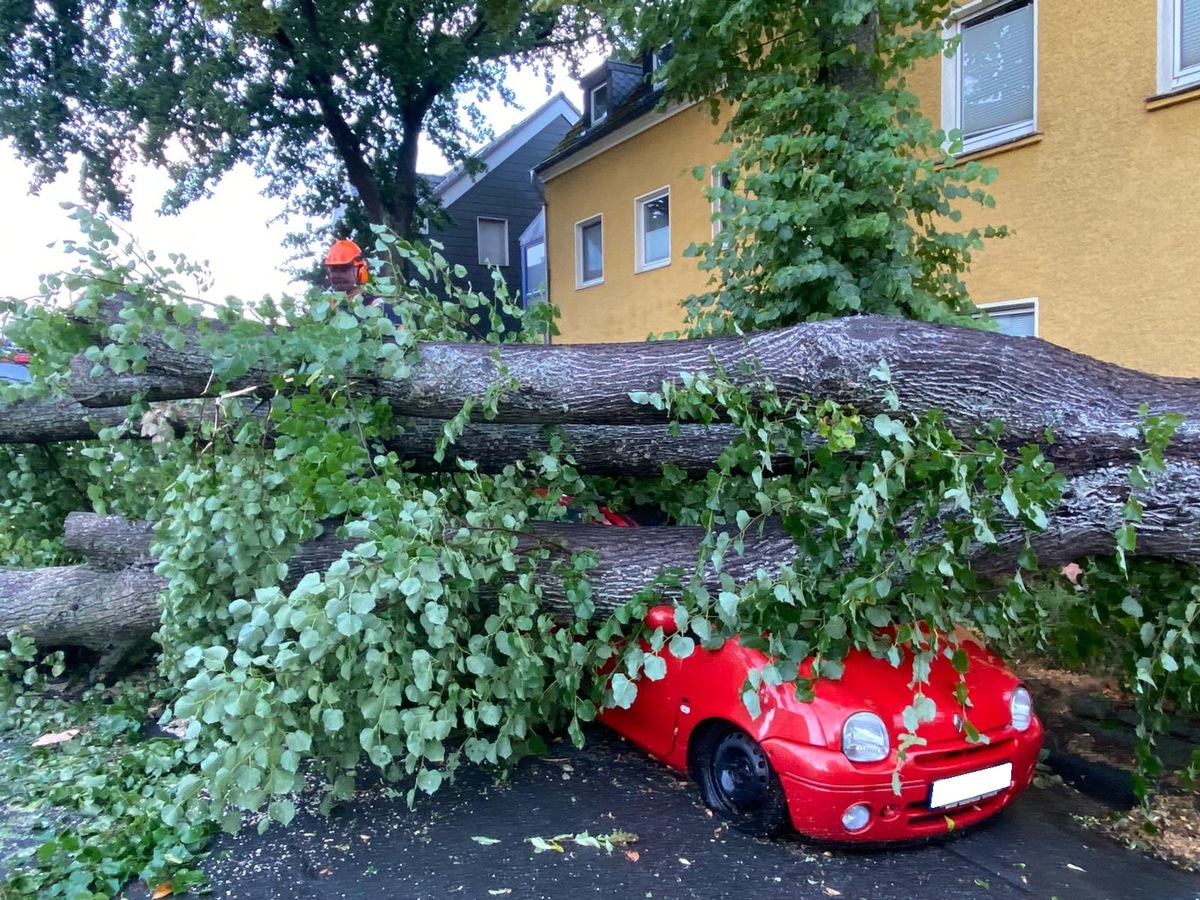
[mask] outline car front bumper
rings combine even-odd
[[[887,761],[870,764],[852,763],[839,751],[771,737],[761,742],[782,782],[793,825],[798,832],[817,839],[848,842],[902,841],[930,837],[975,824],[1010,804],[1031,783],[1042,742],[1042,729],[1038,719],[1023,733],[1008,728],[990,736],[989,744],[956,743],[952,746],[912,748],[900,769],[899,793],[894,789],[893,778],[897,765],[894,753]],[[1011,784],[982,797],[939,809],[930,807],[933,782],[995,767],[1011,762]],[[865,804],[869,817],[865,826],[850,832],[843,823],[843,816],[851,807]]]

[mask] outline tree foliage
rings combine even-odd
[[[91,270],[62,283],[76,292],[68,320],[62,311],[12,304],[19,315],[9,330],[41,360],[38,383],[28,390],[55,390],[73,353],[83,352],[97,368],[136,373],[146,363],[142,341],[153,329],[170,343],[198,327],[213,364],[213,388],[221,396],[200,429],[131,445],[122,428],[62,449],[53,475],[28,448],[15,451],[35,477],[18,478],[23,505],[1,509],[7,530],[19,525],[33,547],[55,547],[50,516],[28,522],[6,518],[52,496],[63,476],[88,487],[75,503],[157,522],[154,549],[169,585],[163,599],[161,671],[168,711],[187,723],[182,751],[141,748],[163,762],[149,794],[169,829],[160,840],[118,851],[141,859],[147,877],[168,878],[161,860],[140,857],[163,847],[190,847],[216,821],[233,830],[247,811],[265,811],[262,826],[294,815],[292,793],[315,770],[326,778],[327,803],[352,792],[364,758],[414,798],[436,790],[462,763],[504,764],[543,746],[545,735],[563,729],[577,741],[603,705],[628,706],[640,679],[661,677],[663,653],[683,656],[738,635],[773,661],[750,678],[745,700],[753,710],[759,684],[793,681],[802,697],[817,679],[837,677],[852,645],[869,648],[904,668],[914,684],[909,741],[919,743],[922,723],[933,713],[920,688],[934,655],[960,660],[957,626],[965,625],[1001,644],[1015,639],[1060,642],[1070,634],[1080,658],[1100,649],[1125,657],[1152,734],[1165,709],[1195,707],[1196,582],[1167,578],[1161,564],[1136,565],[1136,492],[1127,508],[1131,528],[1117,562],[1089,562],[1080,587],[1041,572],[1031,551],[1000,581],[976,574],[967,548],[995,543],[1010,529],[1038,531],[1059,503],[1064,480],[1035,445],[1012,448],[999,423],[973,434],[955,435],[937,413],[913,414],[893,387],[884,361],[873,372],[888,409],[874,416],[816,397],[785,400],[753,371],[684,373],[631,400],[665,411],[672,422],[733,422],[737,435],[704,478],[666,468],[661,478],[588,478],[563,440],[485,476],[469,460],[443,475],[413,473],[405,459],[381,447],[397,423],[365,385],[377,372],[402,378],[416,361],[417,339],[455,337],[498,308],[482,295],[459,291],[451,302],[426,283],[455,277],[433,250],[414,248],[382,231],[375,249],[413,281],[382,280],[376,288],[412,326],[398,331],[380,309],[355,305],[332,309],[323,297],[248,307],[233,303],[211,319],[171,286],[187,264],[158,265],[130,251],[104,221],[84,216]],[[695,568],[666,571],[612,616],[596,618],[589,555],[521,541],[534,521],[558,520],[602,503],[620,509],[636,501],[659,507],[672,522],[702,526]],[[801,551],[796,565],[735,580],[725,565],[768,519],[781,519]],[[328,528],[356,542],[341,560],[285,588],[286,563],[298,543]],[[1135,487],[1161,466],[1174,423],[1147,416],[1139,465],[1130,470]],[[468,422],[488,419],[509,386],[502,368],[495,382],[445,424],[447,451]],[[39,886],[88,866],[72,856],[70,839],[37,861]],[[667,586],[675,598],[677,635],[642,626],[642,612]],[[543,605],[547,579],[563,584],[576,618],[566,626]],[[116,285],[130,292],[118,318],[83,327]],[[252,366],[278,373],[256,391],[230,389]],[[488,332],[494,341],[544,334],[545,322],[507,334],[498,320]],[[7,665],[19,667],[33,652],[16,640]],[[714,567],[720,574],[716,590],[701,575]]]
[[[583,16],[573,7],[518,0],[314,3],[308,0],[270,4],[131,0],[48,3],[8,0],[0,4],[0,24],[9,38],[0,49],[0,132],[34,168],[35,188],[64,172],[73,154],[82,157],[82,184],[86,200],[128,213],[130,167],[138,160],[167,168],[175,182],[163,205],[173,211],[206,194],[235,163],[248,162],[268,181],[270,194],[289,200],[289,211],[326,218],[343,209],[353,225],[382,224],[407,235],[422,190],[416,171],[418,139],[423,135],[453,163],[468,160],[468,147],[488,131],[475,99],[492,94],[513,101],[503,79],[509,64],[541,66],[576,45],[585,36]]]
[[[1074,660],[1102,654],[1121,662],[1153,733],[1167,709],[1195,709],[1200,677],[1195,568],[1137,558],[1138,492],[1165,462],[1175,421],[1146,412],[1116,560],[1085,560],[1078,584],[1041,570],[1031,550],[1005,578],[982,577],[970,565],[968,548],[1045,528],[1065,483],[1038,445],[1013,446],[1001,423],[957,434],[938,412],[913,413],[882,359],[870,375],[889,403],[875,416],[821,397],[785,398],[756,370],[685,372],[633,397],[678,424],[732,422],[737,434],[709,471],[698,478],[668,466],[658,478],[598,478],[581,472],[563,435],[493,475],[466,460],[440,474],[421,474],[384,443],[399,425],[366,385],[379,373],[401,379],[413,370],[420,340],[457,340],[476,331],[492,342],[536,340],[546,333],[545,307],[521,311],[462,288],[436,249],[414,247],[377,228],[373,250],[395,275],[373,285],[407,325],[400,330],[377,308],[313,297],[203,310],[178,286],[189,265],[142,256],[104,221],[83,212],[85,271],[46,281],[50,298],[69,300],[69,309],[12,302],[10,335],[35,353],[35,392],[61,391],[75,353],[104,371],[137,372],[145,363],[144,336],[154,330],[169,344],[195,328],[210,356],[217,406],[199,428],[134,444],[120,428],[42,456],[31,447],[4,451],[0,535],[19,529],[27,540],[0,546],[8,562],[43,563],[61,556],[56,514],[74,506],[153,520],[159,571],[169,580],[160,632],[167,713],[188,721],[181,756],[160,762],[172,799],[159,802],[172,847],[185,846],[214,822],[237,828],[246,810],[265,810],[263,826],[292,819],[291,791],[313,770],[326,777],[330,800],[350,793],[363,758],[415,797],[436,790],[463,762],[502,764],[541,747],[545,734],[563,729],[577,741],[602,706],[632,703],[639,678],[661,678],[663,653],[683,656],[736,636],[768,652],[772,663],[749,676],[748,706],[762,682],[793,681],[802,696],[821,678],[836,677],[850,646],[865,647],[906,667],[915,692],[905,719],[915,744],[931,711],[920,687],[936,654],[961,662],[958,625],[998,642],[1060,647]],[[668,77],[679,95],[755,98],[732,134],[735,213],[725,237],[738,242],[712,300],[693,304],[699,329],[746,329],[866,309],[938,319],[969,312],[958,278],[977,235],[957,238],[932,230],[957,192],[954,174],[921,155],[917,136],[932,137],[903,104],[901,65],[929,47],[932,8],[916,2],[697,3],[649,7],[645,33],[677,42]],[[703,526],[695,566],[665,572],[611,616],[596,618],[590,555],[526,541],[532,522],[592,514],[598,505],[652,505],[674,523]],[[767,520],[781,521],[801,551],[796,565],[735,580],[725,565]],[[357,543],[342,559],[288,587],[286,564],[297,544],[328,528]],[[488,420],[509,386],[503,371],[444,424],[447,459],[467,423]],[[867,23],[884,61],[870,64],[870,89],[859,79],[863,54],[832,49]],[[675,636],[644,627],[642,612],[668,586],[677,599]],[[564,626],[542,604],[549,578],[563,585],[576,619]],[[67,843],[34,865],[78,873]],[[253,367],[273,373],[257,390],[231,389]],[[131,297],[115,320],[95,314],[122,289]],[[16,639],[7,664],[26,664],[32,652]],[[147,875],[165,877],[160,861],[142,859]],[[700,573],[716,568],[720,586],[711,590]],[[506,332],[501,311],[525,327]],[[759,45],[737,35],[772,36]]]
[[[936,57],[943,49],[940,25],[951,5],[945,0],[884,0],[864,3],[839,0],[794,3],[691,1],[657,4],[619,3],[621,26],[646,47],[672,47],[663,72],[668,99],[707,100],[724,121],[729,157],[714,168],[720,178],[709,191],[720,212],[720,230],[709,243],[691,249],[702,268],[713,273],[713,292],[688,298],[686,306],[698,333],[756,330],[833,316],[870,312],[927,320],[967,322],[975,311],[961,277],[985,237],[1004,236],[1004,227],[956,231],[963,201],[990,206],[992,202],[983,187],[995,174],[978,163],[954,165],[957,136],[936,131],[905,82],[916,61]],[[710,173],[696,172],[707,185]]]

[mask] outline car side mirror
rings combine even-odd
[[[647,627],[652,631],[658,628],[663,630],[664,635],[670,636],[675,634],[678,630],[676,623],[674,607],[664,605],[657,605],[648,610],[644,620]]]

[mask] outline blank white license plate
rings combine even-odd
[[[993,767],[933,782],[930,800],[930,807],[935,809],[958,805],[1007,789],[1012,784],[1012,763],[1005,763]]]

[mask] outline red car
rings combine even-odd
[[[959,677],[948,658],[938,657],[924,692],[937,706],[936,718],[916,731],[926,744],[909,747],[905,761],[898,762],[898,741],[905,730],[902,711],[914,701],[909,665],[894,666],[863,651],[851,652],[840,680],[818,680],[813,703],[797,701],[791,684],[758,689],[761,715],[753,719],[741,700],[748,672],[765,664],[766,656],[730,640],[714,652],[698,649],[681,661],[665,651],[666,677],[654,682],[642,677],[631,708],[605,710],[600,719],[657,758],[694,778],[707,805],[742,829],[761,834],[775,834],[789,826],[812,838],[848,842],[874,842],[925,838],[978,822],[1010,804],[1031,782],[1042,741],[1042,727],[1033,711],[1029,692],[998,656],[972,641],[963,642],[969,656],[969,718],[984,742],[968,742],[963,709],[954,696]],[[669,634],[675,629],[673,611],[666,606],[650,609],[646,623]],[[892,783],[899,772],[899,793]]]
[[[6,344],[0,343],[0,381],[19,382],[29,381],[30,377],[28,371],[29,355]]]

